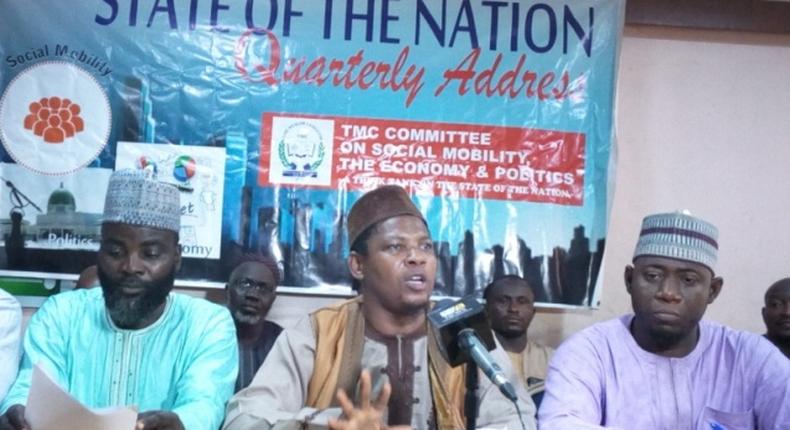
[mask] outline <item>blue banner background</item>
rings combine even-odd
[[[473,236],[475,257],[449,259],[439,278],[438,293],[458,295],[483,287],[497,271],[521,273],[531,279],[543,302],[597,306],[599,292],[594,289],[606,234],[608,214],[610,156],[614,137],[613,108],[617,59],[625,1],[570,0],[565,2],[399,1],[317,1],[305,0],[229,2],[211,1],[98,0],[75,2],[24,2],[1,0],[6,30],[0,34],[0,90],[29,65],[49,59],[65,59],[91,72],[107,90],[113,110],[113,125],[109,143],[93,167],[113,168],[115,141],[128,140],[191,145],[225,145],[228,151],[223,222],[223,262],[204,271],[185,269],[184,278],[221,281],[233,255],[250,248],[270,252],[281,260],[289,286],[348,285],[346,276],[327,276],[341,265],[348,245],[334,230],[359,193],[335,190],[256,187],[262,113],[281,112],[509,126],[578,132],[586,135],[583,206],[441,197],[414,197],[427,216],[435,241],[446,242],[451,256],[465,253]],[[344,61],[361,50],[364,60],[393,63],[405,47],[409,48],[405,66],[424,68],[423,85],[409,104],[406,92],[373,87],[365,89],[282,81],[275,85],[245,79],[236,64],[239,57],[250,71],[255,64],[270,65],[272,47],[263,31],[264,27],[278,39],[282,58],[307,58],[305,67],[318,56]],[[458,66],[473,48],[480,48],[477,73],[491,65],[498,53],[503,55],[497,75],[516,66],[521,54],[527,55],[524,68],[539,74],[568,72],[571,80],[584,80],[583,92],[563,100],[475,95],[474,90],[459,96],[457,80],[449,83],[438,97],[434,93],[445,80],[443,73]],[[276,214],[275,240],[268,239],[259,208],[271,206]],[[446,24],[443,41],[430,29],[430,18]],[[240,40],[250,26],[256,26],[242,55],[238,54]],[[338,236],[331,261],[321,261],[316,254],[332,252],[328,237]],[[55,45],[67,45],[73,56],[55,57]],[[574,30],[573,21],[580,25],[590,42],[587,47]],[[530,250],[534,263],[526,262],[518,237]],[[48,58],[32,58],[43,45],[49,45]],[[586,261],[586,271],[571,267],[574,257]],[[286,60],[274,74],[282,80]],[[77,273],[82,267],[64,267],[61,271]],[[503,255],[497,261],[495,245],[500,243]],[[306,222],[308,236],[298,242]],[[325,238],[316,242],[316,231],[322,231]],[[527,24],[532,24],[529,38],[524,35]],[[4,162],[14,161],[3,151]]]

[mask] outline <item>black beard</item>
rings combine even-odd
[[[684,334],[680,333],[674,333],[658,330],[650,330],[650,334],[651,338],[659,350],[665,350],[670,348],[678,344],[685,336]]]
[[[166,301],[168,295],[173,287],[176,271],[174,266],[169,275],[159,281],[148,283],[142,283],[129,278],[116,283],[112,281],[107,273],[99,266],[97,271],[104,297],[106,307],[111,318],[115,325],[121,328],[132,328],[136,327]],[[143,293],[137,297],[129,298],[124,296],[121,291],[121,287],[124,282],[141,284],[145,286]]]
[[[525,334],[527,332],[525,331],[507,330],[503,330],[501,331],[497,331],[498,334],[502,337],[508,339],[514,339],[519,337]]]
[[[781,333],[773,333],[767,332],[769,333],[766,333],[765,337],[769,339],[771,342],[781,344],[790,345],[790,335],[785,335]]]

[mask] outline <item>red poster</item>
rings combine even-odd
[[[290,185],[349,190],[367,190],[383,184],[399,184],[414,194],[539,202],[578,206],[583,204],[585,144],[584,134],[548,130],[498,126],[322,116],[265,113],[263,117],[259,185]]]

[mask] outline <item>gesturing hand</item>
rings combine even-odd
[[[383,421],[383,413],[387,406],[391,392],[391,384],[385,383],[377,399],[372,404],[370,399],[371,389],[371,377],[368,370],[362,370],[360,378],[360,403],[357,408],[343,390],[339,389],[337,395],[337,399],[343,411],[343,416],[338,419],[330,419],[328,424],[330,429],[335,430],[410,430],[410,426],[402,426],[388,427]]]

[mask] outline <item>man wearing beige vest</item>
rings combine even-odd
[[[428,329],[426,316],[435,279],[436,258],[426,221],[403,189],[396,186],[384,186],[365,194],[353,206],[348,217],[348,233],[351,249],[348,264],[359,297],[315,311],[294,327],[283,332],[249,386],[235,395],[228,404],[225,430],[299,428],[307,422],[317,423],[329,416],[327,424],[330,429],[389,429],[400,428],[457,430],[465,428],[464,406],[464,367],[451,368],[439,353],[438,345]],[[516,408],[483,376],[477,391],[478,408],[477,425],[481,428],[518,430],[522,428]],[[526,429],[535,429],[534,406],[522,388],[519,406]]]
[[[505,275],[496,279],[485,288],[486,311],[498,347],[492,352],[492,356],[504,369],[513,371],[512,378],[524,386],[538,408],[544,392],[544,383],[548,369],[548,365],[553,349],[528,338],[527,331],[535,314],[534,301],[534,294],[530,285],[524,278],[516,275]]]

